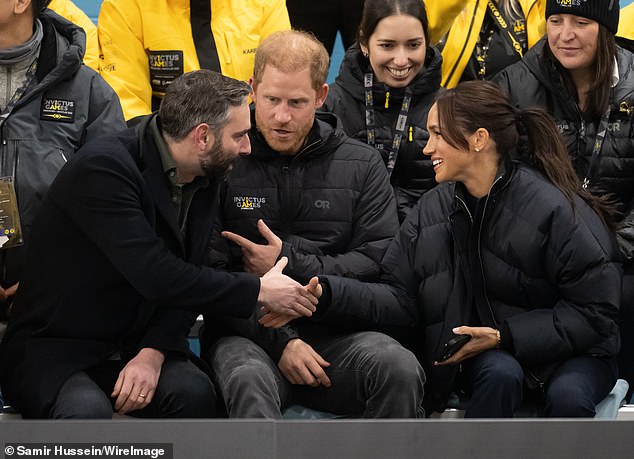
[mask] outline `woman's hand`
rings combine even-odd
[[[498,330],[490,327],[478,327],[460,326],[451,330],[456,334],[466,334],[471,336],[471,339],[459,350],[447,360],[440,362],[434,362],[434,365],[442,366],[443,365],[454,365],[479,354],[487,350],[497,348],[498,346]]]

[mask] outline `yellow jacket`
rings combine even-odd
[[[621,9],[620,13],[619,24],[617,35],[629,39],[634,40],[634,3],[633,3]]]
[[[441,85],[448,88],[456,86],[460,80],[475,47],[485,15],[487,8],[487,0],[428,0],[426,2],[429,21],[430,43],[435,44],[448,32],[442,53],[443,59]],[[545,34],[545,0],[520,0],[527,24],[528,46],[532,46]]]
[[[157,67],[176,65],[176,70],[168,70],[170,79],[177,74],[199,69],[200,65],[196,51],[190,23],[190,0],[103,0],[98,21],[98,33],[102,56],[100,73],[119,95],[126,119],[150,113],[152,109],[152,97],[161,98],[165,81],[164,74],[158,74]],[[284,0],[211,0],[212,19],[211,24],[222,73],[227,76],[246,81],[252,76],[255,50],[262,39],[274,31],[291,28]],[[151,78],[150,64],[153,69]]]
[[[70,0],[52,0],[48,7],[56,12],[56,13],[83,28],[86,34],[86,50],[83,62],[90,67],[97,71],[99,70],[99,47],[97,35],[97,28],[90,18]]]

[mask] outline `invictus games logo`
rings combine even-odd
[[[261,208],[266,202],[266,198],[262,197],[242,196],[234,196],[233,201],[236,207],[244,211],[252,210]]]
[[[175,50],[163,50],[151,51],[148,51],[148,61],[150,76],[150,81],[152,89],[155,93],[164,94],[167,87],[172,81],[184,73],[184,64],[183,51]]]
[[[75,117],[76,104],[75,101],[56,98],[43,98],[41,106],[40,119],[45,120],[72,123]]]
[[[580,6],[588,0],[556,0],[556,4],[561,7],[567,7],[569,8],[576,7]]]
[[[149,61],[150,68],[155,69],[165,69],[182,68],[182,52],[172,51],[165,51],[163,52],[150,52],[148,57]]]

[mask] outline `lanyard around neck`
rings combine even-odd
[[[407,120],[412,98],[412,90],[407,86],[395,127],[393,140],[388,152],[387,169],[390,177],[394,169],[403,135],[406,128]],[[373,99],[373,73],[369,72],[364,75],[365,101],[366,129],[367,131],[367,143],[372,146],[376,146],[375,121],[375,115]]]
[[[609,104],[599,123],[597,132],[593,147],[592,154],[588,168],[582,184],[583,189],[587,189],[591,181],[595,175],[598,167],[599,159],[602,148],[608,127],[609,117],[612,108],[612,104]]]

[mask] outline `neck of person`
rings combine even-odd
[[[14,20],[6,30],[0,30],[0,50],[6,50],[11,49],[23,44],[30,40],[34,33],[34,19],[29,16],[25,18],[19,17]]]
[[[496,154],[495,156],[491,155],[482,155],[477,161],[473,168],[465,176],[462,181],[468,192],[474,197],[478,199],[488,195],[494,182],[499,166],[500,156]]]
[[[581,111],[585,110],[590,89],[592,85],[594,74],[593,69],[589,68],[585,69],[570,70],[569,72],[577,92],[578,106]]]

